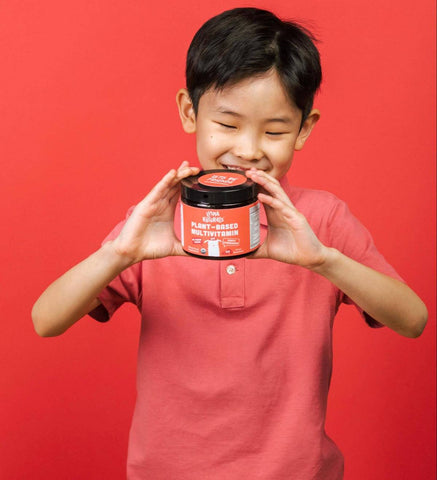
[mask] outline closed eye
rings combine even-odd
[[[238,128],[232,125],[225,124],[220,122],[216,122],[220,125],[228,129],[235,129]]]
[[[282,135],[287,133],[289,132],[266,132],[267,135],[277,136]]]

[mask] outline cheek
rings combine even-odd
[[[209,132],[204,135],[198,135],[197,140],[197,154],[202,167],[205,170],[219,168],[217,160],[223,152],[219,147],[220,143],[217,135]]]
[[[275,177],[280,178],[284,176],[287,172],[291,165],[293,157],[294,149],[290,142],[286,142],[288,143],[280,145],[275,145],[275,148],[272,149],[269,156],[272,167],[272,172]]]
[[[271,157],[278,167],[285,166],[291,162],[294,150],[293,146],[290,142],[286,142],[286,143],[275,145],[272,150]]]
[[[219,134],[209,132],[207,133],[198,136],[198,148],[202,150],[206,154],[213,155],[221,152],[225,148],[225,143]]]

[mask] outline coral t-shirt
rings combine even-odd
[[[300,267],[266,259],[246,259],[211,260],[180,256],[140,262],[123,272],[98,296],[106,311],[100,307],[90,314],[101,321],[110,316],[125,302],[137,304],[142,319],[137,372],[137,400],[130,432],[127,473],[129,480],[338,480],[343,479],[343,456],[325,432],[325,417],[332,366],[332,329],[334,317],[341,303],[352,303],[341,291],[323,277]],[[298,210],[304,214],[317,236],[325,245],[334,247],[350,257],[381,272],[402,280],[376,249],[369,233],[355,218],[344,203],[330,193],[290,187],[284,179],[282,185]],[[114,238],[122,228],[122,221],[105,240]],[[262,215],[262,235],[267,234],[266,218]],[[180,220],[176,213],[175,228],[178,233]],[[372,326],[378,325],[361,312]]]

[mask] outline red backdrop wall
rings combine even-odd
[[[225,9],[245,5],[226,0],[149,2],[113,0],[68,2],[11,0],[0,3],[0,136],[1,274],[0,477],[8,480],[91,479],[121,480],[125,475],[127,438],[135,396],[135,370],[139,320],[134,307],[125,306],[109,324],[101,325],[87,317],[58,338],[40,338],[34,333],[30,315],[32,305],[44,288],[67,269],[97,249],[103,237],[166,171],[185,159],[195,162],[194,139],[181,131],[174,98],[177,90],[184,85],[184,57],[192,35],[207,18]],[[432,1],[305,0],[300,2],[274,1],[253,1],[251,5],[269,8],[281,16],[305,21],[319,37],[324,71],[323,87],[315,103],[323,115],[304,151],[297,153],[289,175],[292,184],[329,190],[343,198],[372,233],[381,252],[427,303],[430,313],[429,324],[420,339],[406,339],[387,329],[375,331],[367,327],[352,307],[342,308],[335,324],[334,369],[326,429],[346,455],[346,480],[435,479],[435,92],[435,7]]]

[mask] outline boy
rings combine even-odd
[[[340,302],[354,303],[371,326],[385,325],[404,336],[415,337],[421,334],[427,319],[426,307],[377,251],[368,232],[349,212],[345,204],[329,193],[291,187],[285,179],[295,151],[302,148],[321,114],[311,106],[321,80],[320,58],[308,32],[294,24],[288,23],[263,10],[248,8],[227,11],[208,21],[195,35],[187,56],[187,88],[178,91],[177,102],[184,131],[196,134],[198,156],[202,168],[240,169],[260,186],[259,198],[266,208],[262,221],[264,241],[252,258],[212,261],[189,257],[183,252],[179,239],[180,219],[177,207],[181,179],[199,172],[185,161],[175,170],[171,170],[109,235],[100,249],[50,285],[36,303],[32,313],[36,331],[43,336],[59,335],[88,313],[99,321],[106,321],[125,300],[135,303],[143,314],[138,360],[137,401],[130,435],[127,478],[161,480],[232,480],[251,479],[274,480],[337,480],[343,477],[343,459],[338,449],[323,431],[331,369],[332,323]]]

